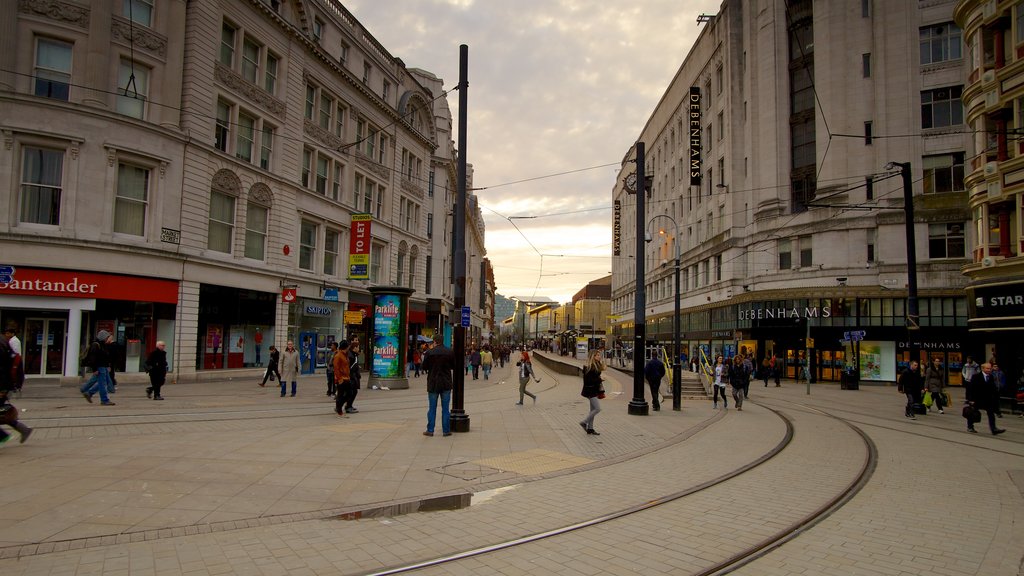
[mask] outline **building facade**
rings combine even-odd
[[[645,268],[643,321],[648,340],[672,342],[676,254],[680,257],[681,328],[684,351],[691,357],[752,353],[758,361],[771,354],[782,358],[788,378],[807,370],[813,380],[839,381],[844,370],[857,371],[861,380],[892,381],[913,355],[941,358],[951,384],[959,384],[959,368],[965,354],[983,352],[968,336],[967,278],[960,273],[973,252],[964,172],[970,141],[961,100],[967,68],[960,29],[953,21],[954,2],[874,2],[870,0],[762,2],[726,0],[703,30],[636,140],[646,144],[646,164],[637,171],[634,147],[626,152],[613,196],[618,231],[613,262],[612,305],[617,342],[632,340],[635,324],[636,239],[640,233],[652,237],[640,256]],[[644,230],[636,230],[635,176],[639,171],[649,181]],[[907,299],[912,273],[918,287],[920,329],[907,330]],[[914,219],[907,225],[902,169],[909,169]],[[916,265],[910,270],[906,239],[908,228],[916,244]]]
[[[295,340],[306,372],[320,366],[328,343],[355,333],[369,341],[373,317],[372,286],[412,287],[406,317],[410,335],[450,327],[450,207],[454,200],[456,154],[441,80],[407,66],[391,54],[336,0],[287,1],[245,0],[190,2],[183,0],[38,0],[1,4],[0,127],[5,144],[0,150],[0,241],[8,274],[0,280],[0,322],[17,325],[32,346],[30,375],[76,375],[79,350],[100,327],[111,331],[125,350],[117,370],[140,371],[144,354],[158,340],[166,340],[173,370],[181,374],[264,365],[270,345]]]

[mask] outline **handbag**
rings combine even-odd
[[[931,407],[933,404],[933,400],[932,395],[930,391],[925,391],[922,402],[925,407]]]
[[[964,406],[962,414],[965,419],[971,424],[977,423],[981,421],[981,413],[979,409],[972,405],[968,404]]]
[[[598,391],[597,399],[605,399],[606,395],[606,393],[604,389],[603,388]]]

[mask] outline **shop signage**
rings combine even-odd
[[[305,314],[312,316],[322,316],[326,317],[331,316],[332,312],[331,307],[312,304],[307,304],[305,308]]]
[[[349,254],[349,278],[354,279],[369,279],[369,270],[371,246],[371,229],[372,215],[359,213],[351,215],[351,228]]]
[[[975,317],[986,318],[1001,318],[1024,315],[1024,283],[1018,283],[976,288],[974,291]]]
[[[284,288],[282,291],[282,298],[283,302],[288,303],[294,302],[297,298],[297,288],[293,287],[288,288]]]
[[[323,300],[330,302],[339,302],[339,289],[335,288],[326,288],[324,292]]]
[[[958,342],[940,342],[916,341],[912,343],[912,346],[905,341],[901,341],[897,343],[898,349],[909,349],[911,348],[929,350],[960,350],[962,345]]]
[[[767,308],[745,309],[738,310],[738,319],[744,321],[770,319],[816,318],[827,318],[831,317],[831,311],[829,307],[793,307],[789,308],[782,307],[778,308]]]
[[[353,311],[349,310],[344,312],[344,320],[345,324],[350,325],[358,325],[362,324],[365,315],[365,311],[359,310]]]
[[[688,116],[689,148],[689,173],[691,186],[700,186],[702,170],[701,163],[702,144],[701,95],[700,88],[692,85],[689,90]]]
[[[8,266],[0,266],[0,295],[35,296],[128,300],[176,304],[178,299],[178,281],[78,271],[55,270]]]
[[[614,200],[613,225],[613,252],[615,256],[620,256],[621,248],[621,200]]]
[[[400,378],[403,374],[399,352],[399,347],[403,345],[404,324],[401,297],[395,294],[376,294],[374,305],[373,368],[372,372],[373,376],[381,378]]]

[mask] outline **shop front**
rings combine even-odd
[[[298,338],[295,343],[300,356],[300,370],[302,374],[312,374],[318,369],[326,369],[326,352],[332,342],[339,341],[345,337],[343,324],[344,320],[344,304],[335,300],[328,300],[308,298],[297,298],[289,307],[289,325],[295,327]]]
[[[970,355],[980,364],[994,359],[1012,384],[1024,371],[1024,285],[1024,279],[1017,277],[1012,278],[1002,277],[974,281],[967,286],[969,313],[968,327],[971,345],[963,355]]]
[[[146,356],[158,340],[166,341],[169,361],[172,366],[178,281],[71,270],[0,266],[0,326],[13,327],[23,346],[23,359],[26,377],[77,377],[80,371],[79,356],[101,328],[115,336],[113,360],[115,372],[139,372],[143,370]]]
[[[268,349],[271,344],[283,349],[284,341],[276,341],[274,317],[277,294],[209,284],[201,284],[199,299],[199,328],[197,343],[196,370],[214,370],[262,366],[268,361]]]

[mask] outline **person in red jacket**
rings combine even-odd
[[[336,398],[335,411],[339,417],[347,417],[345,414],[345,407],[351,392],[351,382],[350,365],[348,354],[349,342],[343,339],[338,345],[338,349],[334,355],[333,360],[334,375],[335,379]]]

